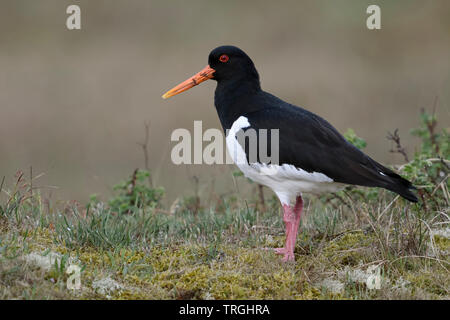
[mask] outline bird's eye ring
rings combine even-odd
[[[229,60],[229,56],[225,54],[224,54],[220,56],[219,61],[221,61],[223,63],[227,62]]]

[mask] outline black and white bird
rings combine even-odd
[[[258,72],[249,56],[239,48],[232,46],[220,46],[209,54],[208,65],[201,71],[164,94],[165,99],[187,90],[208,79],[217,80],[215,95],[215,106],[223,128],[227,133],[226,142],[229,153],[236,164],[246,177],[273,190],[280,200],[284,213],[283,219],[286,226],[286,247],[274,249],[276,253],[284,255],[283,261],[294,261],[294,249],[303,206],[302,193],[320,194],[326,192],[334,192],[348,185],[385,188],[398,194],[409,201],[417,202],[417,198],[412,191],[416,188],[407,180],[369,157],[350,143],[328,122],[319,116],[305,109],[292,105],[261,89]],[[250,157],[251,146],[248,140],[239,139],[239,134],[252,128],[258,133],[262,128],[267,130],[267,148],[271,150],[272,137],[270,133],[277,129],[278,163],[268,163],[263,161],[257,151],[257,157]],[[261,143],[257,142],[258,149]]]

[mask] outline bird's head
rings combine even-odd
[[[171,89],[162,96],[165,99],[171,97],[187,90],[207,80],[212,79],[219,82],[224,81],[239,81],[245,79],[257,81],[259,82],[259,77],[252,60],[250,58],[244,51],[234,46],[220,46],[211,51],[208,58],[208,65],[198,73]]]

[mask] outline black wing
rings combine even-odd
[[[270,151],[270,129],[279,129],[279,164],[289,164],[309,172],[317,172],[322,173],[331,178],[336,182],[348,184],[375,187],[382,187],[395,192],[408,200],[416,202],[417,198],[410,190],[415,188],[410,182],[372,159],[348,142],[332,125],[322,118],[304,109],[289,104],[265,92],[265,97],[259,102],[271,106],[245,115],[254,130],[267,129],[268,135],[268,147]],[[249,146],[247,142],[244,149],[249,156]]]

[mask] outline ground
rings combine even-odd
[[[259,214],[255,209],[230,207],[219,213],[213,209],[197,213],[183,213],[163,214],[151,209],[131,215],[119,215],[108,213],[100,204],[85,215],[76,212],[44,214],[37,203],[35,208],[25,204],[13,213],[0,215],[0,299],[241,299],[449,299],[450,272],[448,272],[450,243],[448,225],[437,218],[432,221],[422,217],[430,229],[422,233],[417,231],[417,220],[407,208],[409,204],[397,198],[387,211],[365,205],[349,210],[328,208],[312,197],[306,206],[307,215],[301,227],[295,253],[295,263],[283,263],[278,255],[266,249],[282,246],[284,241],[281,213],[275,208]],[[81,289],[68,289],[67,285],[70,275],[65,272],[70,265],[80,266]]]

